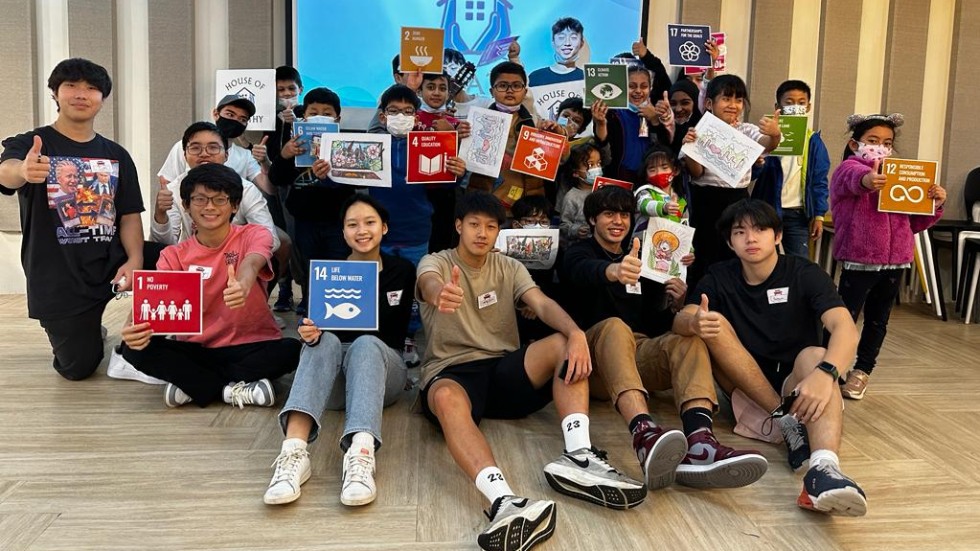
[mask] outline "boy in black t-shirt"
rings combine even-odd
[[[4,140],[0,164],[0,194],[18,194],[23,236],[21,256],[27,282],[28,314],[44,327],[54,352],[53,366],[65,379],[80,380],[92,375],[104,356],[101,319],[115,283],[120,292],[131,288],[132,270],[141,268],[143,259],[142,199],[136,169],[126,149],[94,132],[94,121],[113,85],[105,68],[80,57],[59,62],[49,77],[48,86],[59,109],[55,123]]]
[[[851,366],[856,353],[858,332],[831,279],[817,265],[795,257],[778,255],[775,249],[781,238],[781,221],[773,208],[762,201],[744,199],[724,209],[717,226],[738,258],[713,264],[707,271],[683,310],[674,318],[674,333],[700,336],[708,346],[717,383],[729,394],[741,393],[776,418],[788,447],[790,467],[799,471],[808,459],[810,466],[804,477],[804,488],[797,502],[800,507],[838,515],[861,516],[867,512],[866,496],[859,486],[840,472],[838,456],[842,430],[842,400],[837,384],[839,367]],[[826,348],[820,346],[821,323],[831,335]]]

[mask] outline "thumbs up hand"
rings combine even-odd
[[[778,145],[782,138],[779,126],[779,121],[780,109],[777,109],[772,116],[766,115],[759,121],[759,127],[760,131],[763,135],[768,136],[772,139],[772,143]]]
[[[50,169],[50,159],[46,156],[41,154],[42,142],[40,136],[35,135],[33,139],[33,145],[21,163],[20,174],[24,181],[30,183],[44,183],[47,179]]]
[[[617,282],[624,285],[635,285],[639,280],[642,264],[639,258],[640,244],[639,238],[633,237],[632,246],[628,255],[623,258],[621,262],[611,264],[607,267],[606,272],[607,279],[612,282]]]
[[[266,134],[258,144],[253,144],[251,151],[253,157],[259,164],[263,164],[268,161],[267,150],[266,144],[269,138]]]
[[[886,177],[882,172],[881,168],[882,160],[875,160],[874,162],[872,171],[864,175],[862,179],[862,185],[868,189],[873,190],[881,190],[885,185],[887,181]]]
[[[461,275],[459,266],[453,266],[452,270],[452,274],[450,282],[444,284],[438,298],[438,308],[440,312],[450,314],[455,312],[462,304],[464,293],[460,283],[460,277]]]
[[[227,269],[228,275],[227,286],[223,293],[223,298],[224,302],[228,308],[233,309],[240,308],[245,304],[245,300],[247,296],[247,292],[244,286],[237,279],[235,273],[235,268],[233,264],[229,264]]]
[[[722,318],[719,313],[710,311],[709,306],[709,300],[706,294],[702,294],[700,303],[694,317],[694,325],[695,333],[704,340],[715,338],[721,333],[721,322]]]
[[[643,41],[642,37],[635,40],[632,44],[631,50],[634,55],[640,58],[644,57],[648,51],[647,47]]]
[[[673,118],[673,112],[670,106],[668,92],[664,91],[661,99],[655,104],[655,110],[661,123],[667,124]]]
[[[168,189],[168,183],[161,179],[160,184],[160,188],[157,193],[155,201],[155,207],[154,218],[157,223],[166,223],[167,219],[167,214],[174,204],[173,192]]]

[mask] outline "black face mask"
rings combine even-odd
[[[215,123],[221,136],[230,140],[239,137],[245,132],[247,125],[235,120],[219,116]]]

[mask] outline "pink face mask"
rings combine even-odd
[[[857,141],[858,147],[855,153],[857,156],[863,160],[872,162],[886,158],[892,153],[892,147],[878,144],[868,144],[863,142]]]

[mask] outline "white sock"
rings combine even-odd
[[[300,438],[288,438],[283,441],[281,451],[284,452],[291,451],[295,449],[307,449],[307,441]]]
[[[503,476],[502,472],[495,466],[491,466],[483,469],[477,474],[475,482],[478,490],[489,500],[492,505],[498,498],[509,495],[515,495],[513,491]]]
[[[810,467],[814,466],[820,462],[825,462],[830,464],[839,469],[839,459],[837,454],[831,450],[823,449],[819,449],[811,452],[810,459]]]
[[[371,434],[366,432],[356,432],[353,436],[349,451],[352,454],[357,454],[374,457],[375,439]]]
[[[588,416],[582,413],[574,413],[565,417],[561,423],[565,444],[565,451],[572,452],[584,448],[588,449],[592,448],[589,431],[589,420]]]

